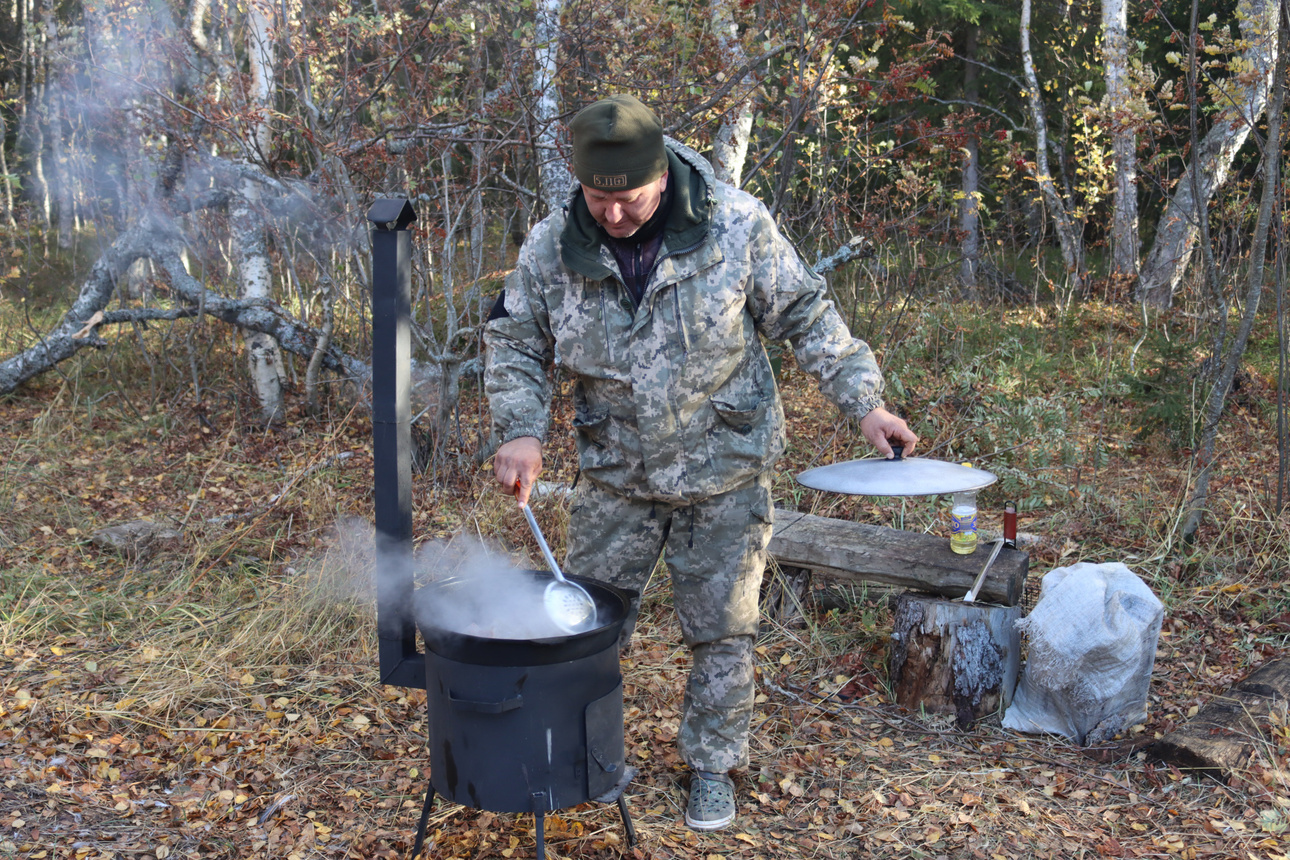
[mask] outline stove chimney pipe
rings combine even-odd
[[[376,548],[377,618],[381,683],[416,688],[425,688],[424,655],[417,651],[417,630],[411,611],[414,589],[411,484],[410,352],[411,234],[408,228],[417,215],[406,198],[387,198],[374,201],[366,218],[375,225],[371,232],[372,260],[372,396],[374,472],[373,479]]]

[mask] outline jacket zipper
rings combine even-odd
[[[677,325],[681,338],[683,359],[688,359],[688,354],[690,347],[688,332],[680,305],[679,290],[673,289],[673,301]],[[665,260],[671,257],[688,253],[700,247],[706,239],[706,234],[696,242],[686,248],[670,251],[655,260],[654,266],[650,274]]]

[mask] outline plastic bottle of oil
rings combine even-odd
[[[978,540],[976,519],[977,515],[976,490],[952,493],[952,505],[950,515],[951,534],[950,541],[951,550],[959,554],[971,554],[976,548]],[[963,463],[964,466],[971,467],[971,463]]]

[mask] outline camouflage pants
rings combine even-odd
[[[693,769],[721,772],[748,765],[748,736],[754,702],[753,649],[759,618],[758,596],[772,530],[772,511],[769,476],[761,476],[742,487],[686,507],[629,499],[584,479],[570,512],[566,571],[639,592],[644,588],[661,555],[670,574],[673,599],[685,643],[692,652],[693,664],[687,683],[678,742],[681,756]],[[634,600],[619,644],[625,648],[630,639],[640,599]]]

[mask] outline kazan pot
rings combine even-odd
[[[425,665],[432,789],[453,802],[488,811],[541,813],[573,806],[591,800],[610,801],[621,795],[630,771],[624,764],[623,695],[617,644],[632,594],[583,577],[568,577],[586,587],[596,604],[600,626],[580,633],[537,639],[509,639],[472,635],[434,626],[422,612],[418,624],[426,644]],[[460,583],[431,583],[418,591],[418,600],[434,601],[437,589],[460,587]],[[549,572],[527,571],[536,580],[552,580]]]

